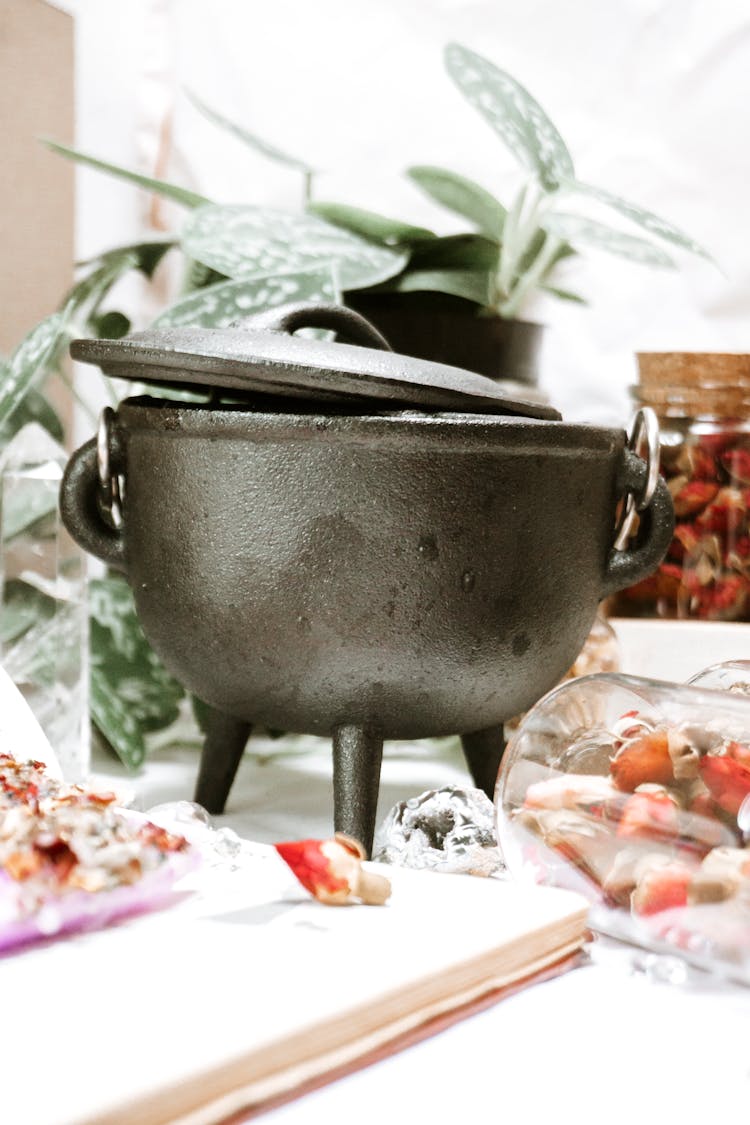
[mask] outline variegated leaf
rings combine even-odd
[[[7,445],[13,436],[24,426],[32,422],[36,422],[44,428],[55,441],[62,443],[64,439],[64,431],[63,424],[55,408],[46,396],[41,391],[31,388],[25,395],[20,403],[14,410],[12,416],[6,425],[0,426],[0,447]],[[0,385],[1,387],[4,367],[0,364]]]
[[[124,180],[155,194],[168,198],[187,207],[196,207],[210,202],[204,196],[175,184],[141,174],[119,165],[104,161],[75,149],[50,140],[44,140],[43,143],[52,151],[75,162]]]
[[[123,579],[112,576],[92,581],[90,586],[91,712],[96,725],[125,764],[135,770],[142,764],[146,751],[144,735],[149,732],[163,729],[175,721],[184,690],[167,672],[146,641],[137,618],[130,589]]]
[[[442,206],[466,218],[484,234],[499,242],[507,212],[504,206],[480,185],[465,177],[436,166],[413,166],[407,170],[408,177],[426,194]]]
[[[367,241],[312,214],[241,205],[215,206],[201,207],[189,216],[182,233],[183,248],[189,256],[234,279],[273,273],[300,273],[310,269],[334,265],[341,290],[369,287],[399,273],[408,260],[408,255]]]
[[[274,162],[284,165],[308,175],[314,174],[316,170],[306,162],[292,156],[242,127],[209,106],[190,90],[186,90],[187,96],[198,111],[214,124],[228,132],[246,145]]]
[[[454,42],[445,49],[445,63],[447,72],[463,94],[498,134],[521,163],[535,173],[547,189],[555,190],[563,180],[575,178],[572,158],[559,132],[539,104],[520,83],[482,56]]]
[[[590,197],[612,208],[651,234],[683,249],[710,260],[714,260],[707,250],[680,229],[661,217],[606,190],[577,181],[563,186],[572,192]]]
[[[100,304],[117,281],[128,271],[138,267],[138,257],[134,250],[124,249],[119,253],[109,257],[75,284],[67,294],[66,303],[76,319],[85,308],[88,316],[96,313]]]
[[[0,427],[4,426],[32,387],[46,375],[62,342],[66,324],[66,313],[58,312],[46,318],[33,328],[21,342],[0,372]]]
[[[225,327],[242,318],[265,309],[297,301],[339,301],[339,297],[330,268],[297,273],[277,274],[260,274],[235,281],[222,282],[193,292],[170,307],[156,319],[154,327],[184,325],[211,327]]]
[[[134,255],[135,261],[135,267],[151,280],[156,268],[170,249],[178,244],[172,239],[166,240],[149,240],[113,248],[89,259],[79,261],[75,264],[80,267],[89,266],[102,266],[121,259],[125,255]]]
[[[337,226],[341,227],[365,238],[389,245],[394,245],[435,240],[435,233],[427,229],[381,215],[377,213],[343,204],[317,201],[308,205],[308,211],[313,213]]]
[[[578,215],[558,213],[551,213],[542,219],[542,224],[547,231],[573,244],[580,243],[589,244],[614,254],[636,262],[662,268],[674,268],[675,264],[673,260],[668,254],[655,244]]]

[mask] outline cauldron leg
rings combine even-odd
[[[461,738],[464,755],[475,786],[483,791],[492,800],[494,796],[495,785],[501,760],[505,747],[504,728],[502,724],[497,726],[463,734]]]
[[[341,725],[333,731],[333,763],[334,829],[358,839],[370,856],[374,834],[383,746],[383,737],[377,728],[355,725]]]
[[[251,724],[237,719],[213,708],[209,708],[206,721],[207,731],[202,752],[194,799],[212,814],[220,814],[224,812],[226,802],[252,728]]]

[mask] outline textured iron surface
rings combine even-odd
[[[360,724],[337,726],[333,732],[333,762],[334,828],[361,841],[369,855],[371,851],[375,825],[383,745],[382,733],[377,725]]]
[[[615,501],[626,483],[637,482],[642,463],[624,450],[623,432],[551,423],[452,415],[339,416],[263,414],[170,405],[135,399],[119,407],[113,457],[126,478],[125,523],[121,536],[109,530],[96,513],[95,459],[90,446],[73,456],[63,488],[62,515],[78,542],[128,573],[142,625],[152,644],[178,679],[211,705],[240,719],[282,729],[327,734],[340,725],[377,723],[385,737],[417,737],[483,729],[523,710],[562,675],[580,649],[600,598],[650,572],[667,546],[671,528],[669,499],[658,490],[649,543],[638,552],[610,552]]]
[[[71,347],[73,358],[100,366],[103,371],[115,377],[200,389],[218,389],[236,396],[266,394],[313,399],[323,403],[369,403],[369,409],[377,409],[377,402],[443,410],[479,411],[559,420],[559,413],[541,402],[511,397],[487,377],[468,371],[391,352],[380,334],[352,310],[337,306],[284,306],[247,322],[249,326],[223,329],[183,327],[153,329],[118,340],[76,340]],[[290,333],[303,326],[335,328],[355,340],[354,344],[300,338]]]
[[[121,374],[170,380],[175,383],[276,390],[246,405],[183,405],[145,397],[121,403],[106,441],[112,473],[124,478],[124,525],[116,532],[102,515],[95,440],[78,449],[69,462],[60,492],[64,524],[81,546],[128,576],[145,633],[174,676],[212,708],[196,797],[214,812],[222,810],[252,724],[333,737],[336,824],[371,847],[383,739],[461,733],[475,782],[489,792],[502,749],[501,723],[527,708],[558,680],[580,650],[600,599],[648,575],[664,554],[673,534],[672,502],[662,481],[641,520],[640,544],[628,552],[612,550],[616,504],[628,489],[638,494],[646,479],[646,465],[625,447],[625,432],[503,414],[509,404],[480,377],[378,350],[285,337],[302,323],[346,328],[350,338],[383,344],[373,329],[347,311],[304,307],[268,314],[258,335],[221,333],[219,353],[208,329],[173,337],[165,330],[140,340],[80,343],[73,353]],[[405,401],[452,408],[481,403],[482,413],[374,412],[395,393]],[[556,413],[528,403],[529,415]],[[325,402],[339,397],[348,407],[336,409]]]

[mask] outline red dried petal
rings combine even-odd
[[[625,838],[643,838],[663,840],[674,840],[679,834],[679,820],[678,811],[672,798],[665,793],[635,793],[625,801],[617,831],[617,836]]]
[[[732,576],[697,591],[698,601],[696,616],[707,619],[717,619],[734,620],[741,616],[748,599],[750,591],[750,583],[742,576]]]
[[[720,474],[715,457],[713,453],[701,445],[686,446],[679,463],[692,479],[705,480],[716,480]]]
[[[64,883],[78,863],[78,858],[76,854],[66,841],[58,837],[48,843],[34,843],[33,850],[40,856],[42,863],[52,868],[56,878],[60,883]]]
[[[716,803],[724,810],[733,816],[737,815],[745,798],[750,792],[750,768],[727,756],[718,756],[709,754],[700,759],[699,766],[701,777]]]
[[[623,745],[610,763],[610,770],[615,786],[622,791],[633,792],[640,784],[651,783],[666,785],[674,780],[672,760],[668,748],[667,732],[662,730],[652,732]]]
[[[673,498],[675,514],[679,518],[696,514],[704,509],[717,495],[719,491],[719,483],[695,480],[687,483],[681,487]]]
[[[747,746],[737,741],[732,740],[727,743],[725,747],[725,752],[726,756],[750,769],[750,747]]]
[[[750,450],[743,448],[738,448],[724,451],[720,457],[721,465],[731,478],[745,484],[750,484]]]
[[[688,905],[688,889],[692,876],[691,869],[679,863],[674,863],[648,871],[640,880],[632,896],[631,901],[634,912],[640,915],[651,915],[667,909]]]
[[[693,523],[678,523],[675,527],[673,540],[669,550],[669,557],[681,561],[696,550],[701,539],[701,535]]]
[[[117,798],[115,793],[110,791],[98,791],[94,792],[86,792],[85,796],[88,803],[97,806],[104,807],[114,803]]]
[[[705,531],[721,534],[734,534],[743,528],[747,515],[747,503],[744,493],[735,488],[725,487],[718,492],[715,498],[696,519],[696,526]]]
[[[142,842],[153,846],[166,853],[182,852],[188,848],[188,841],[183,837],[169,832],[160,826],[148,822],[139,828],[137,835]]]
[[[42,857],[39,853],[32,850],[15,851],[6,857],[3,864],[3,868],[15,881],[22,881],[36,875],[42,866]]]
[[[322,850],[322,844],[327,841],[308,839],[302,841],[278,843],[274,845],[278,853],[300,882],[311,894],[316,895],[320,890],[332,894],[348,890],[349,886],[348,881],[335,873],[330,859]]]

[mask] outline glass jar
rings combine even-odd
[[[495,793],[498,839],[511,876],[578,891],[592,903],[591,927],[648,947],[665,946],[689,955],[707,967],[724,967],[750,983],[750,731],[750,697],[732,688],[749,669],[736,664],[705,670],[700,683],[728,685],[724,690],[656,681],[619,674],[600,674],[566,682],[547,695],[527,714],[505,752]]]
[[[750,621],[750,355],[701,353],[642,353],[638,355],[640,381],[633,394],[639,405],[652,407],[660,421],[660,469],[669,486],[675,506],[676,528],[668,554],[653,575],[618,595],[610,611],[623,616],[650,616],[728,621]]]

